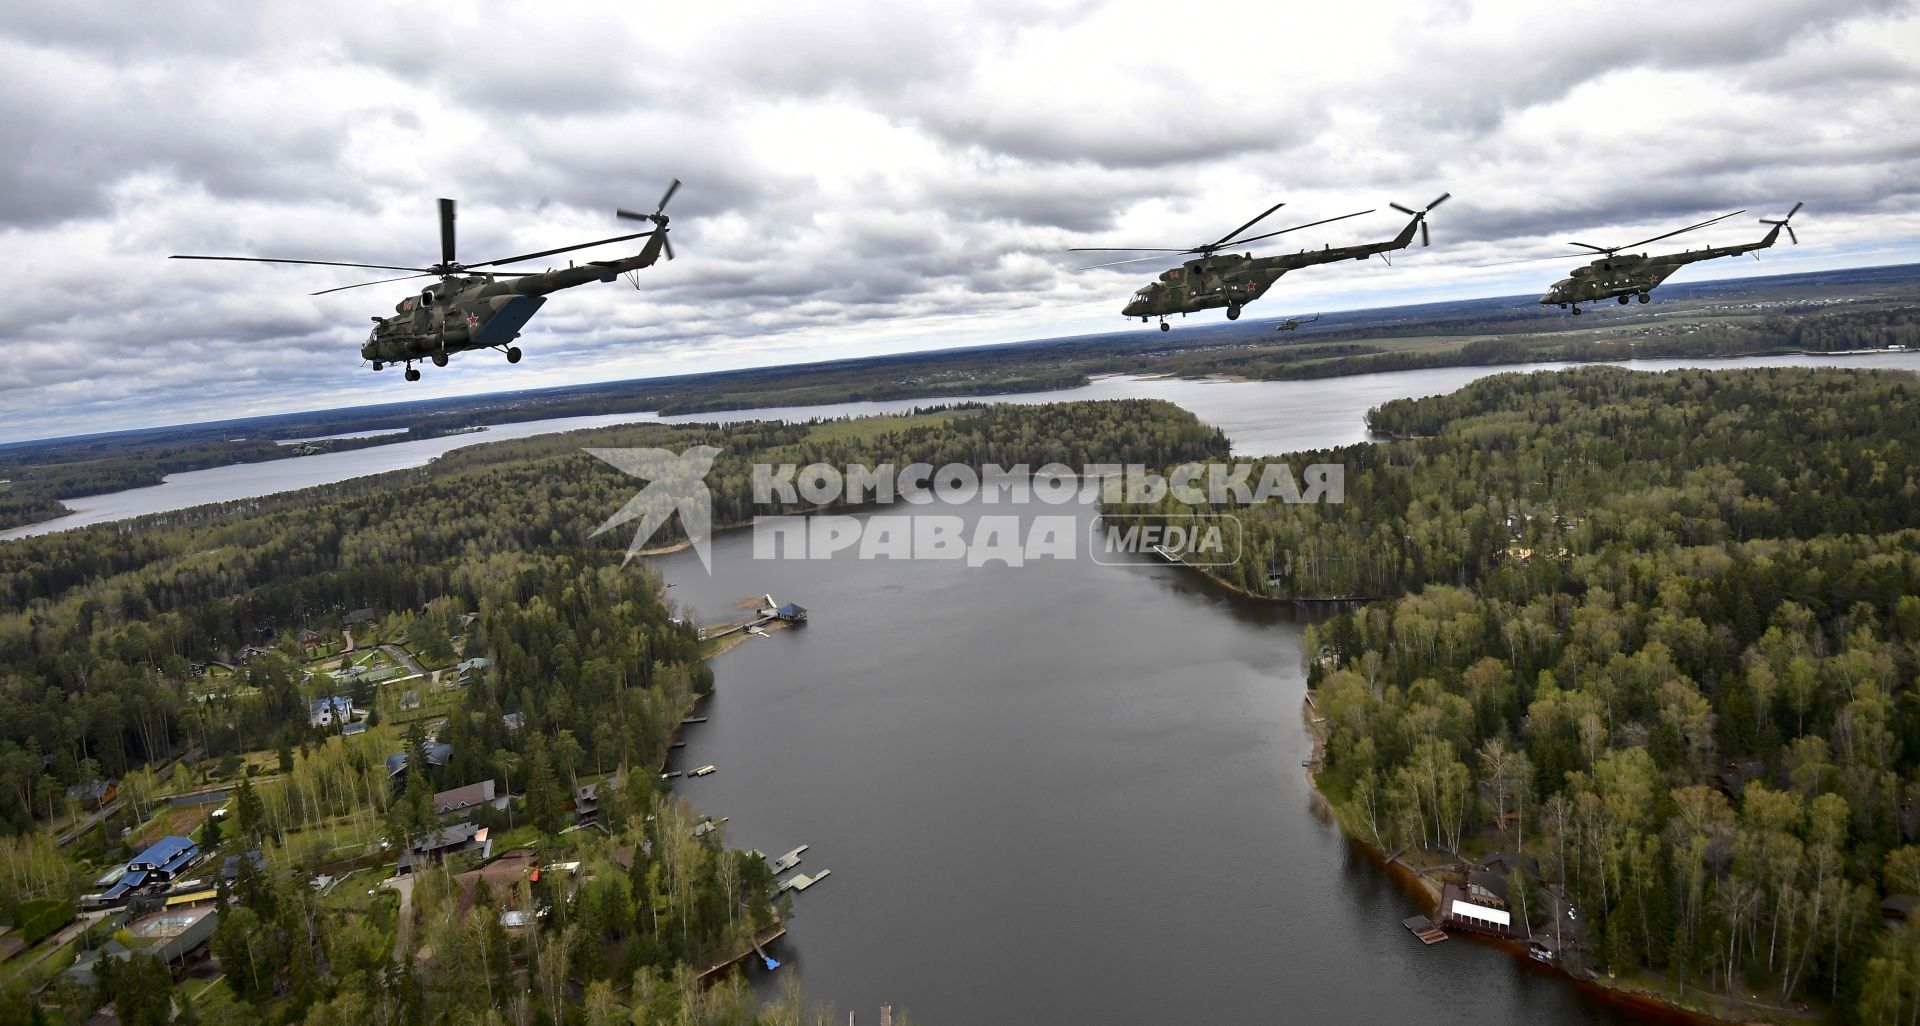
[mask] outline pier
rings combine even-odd
[[[797,874],[780,883],[778,887],[778,893],[784,893],[788,891],[804,891],[823,880],[830,874],[831,870],[822,870],[816,875],[810,876],[804,873]]]
[[[713,640],[741,632],[764,636],[769,633],[767,629],[769,625],[793,625],[804,624],[808,617],[808,609],[793,602],[778,603],[769,595],[763,595],[764,605],[757,609],[753,617],[739,623],[703,630],[699,634],[700,640]]]
[[[808,849],[809,845],[803,844],[769,863],[771,870],[776,874],[783,873],[801,863],[801,855]]]
[[[751,955],[758,954],[765,961],[774,963],[768,968],[777,967],[779,963],[765,954],[764,947],[786,934],[785,924],[776,918],[775,922],[767,929],[750,939],[747,946],[700,971],[696,977],[696,981],[703,984],[715,982],[729,969]]]
[[[1436,926],[1424,915],[1417,915],[1402,921],[1403,925],[1427,946],[1443,942],[1449,938],[1445,931]]]

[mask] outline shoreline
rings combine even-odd
[[[1750,1024],[1799,1021],[1809,1023],[1822,1021],[1822,1015],[1811,1011],[1802,1015],[1788,1014],[1788,1018],[1731,1017],[1691,1005],[1680,1005],[1661,995],[1632,986],[1632,978],[1613,981],[1590,970],[1578,974],[1559,964],[1539,964],[1527,956],[1525,942],[1514,939],[1495,939],[1472,934],[1448,934],[1451,939],[1463,939],[1493,947],[1530,966],[1575,984],[1591,999],[1620,1006],[1652,1021],[1681,1026],[1746,1026]],[[1423,910],[1429,915],[1436,914],[1442,893],[1439,881],[1350,831],[1336,804],[1320,788],[1317,775],[1323,763],[1325,735],[1319,727],[1311,690],[1307,691],[1301,704],[1302,723],[1312,743],[1314,753],[1303,769],[1312,794],[1313,812],[1338,831],[1343,839],[1393,882],[1411,894],[1421,894]],[[1727,1000],[1702,989],[1716,1001]]]

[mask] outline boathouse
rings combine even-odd
[[[1472,892],[1458,884],[1449,883],[1444,886],[1436,919],[1441,927],[1503,938],[1513,937],[1512,916],[1507,910],[1473,900]]]

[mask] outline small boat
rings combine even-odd
[[[716,767],[710,764],[699,767],[687,773],[691,777],[700,777],[712,774],[716,771]]]

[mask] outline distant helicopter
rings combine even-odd
[[[438,202],[442,262],[426,268],[329,261],[247,257],[176,255],[170,259],[241,261],[355,267],[419,272],[394,278],[321,290],[314,295],[426,276],[437,276],[441,280],[396,304],[394,317],[373,317],[374,326],[360,353],[376,372],[391,364],[405,364],[404,379],[417,382],[422,374],[412,363],[429,359],[437,366],[446,366],[452,353],[483,349],[500,350],[511,364],[520,362],[522,351],[511,343],[552,292],[595,281],[612,283],[618,275],[652,266],[663,252],[670,261],[674,257],[664,208],[682,183],[674,178],[652,214],[617,209],[616,217],[651,222],[655,227],[646,231],[467,265],[455,260],[455,201],[443,197]],[[542,272],[477,270],[648,236],[649,240],[637,255],[613,260],[598,260]]]
[[[1620,250],[1629,249],[1706,227],[1745,212],[1740,210],[1651,238],[1619,247],[1601,247],[1579,242],[1569,243],[1603,255],[1585,266],[1573,269],[1570,276],[1557,282],[1539,299],[1539,304],[1570,308],[1573,315],[1581,314],[1579,304],[1614,298],[1623,305],[1636,295],[1640,303],[1650,302],[1650,292],[1682,266],[1699,261],[1737,255],[1771,247],[1783,228],[1796,246],[1797,240],[1789,221],[1805,204],[1797,202],[1784,218],[1759,220],[1774,227],[1758,242],[1656,256],[1641,254],[1621,254]]]
[[[1246,238],[1235,238],[1286,205],[1280,202],[1215,242],[1184,249],[1133,247],[1079,247],[1071,252],[1133,252],[1198,254],[1195,258],[1162,273],[1158,280],[1137,291],[1121,312],[1129,319],[1139,317],[1143,324],[1157,315],[1162,331],[1171,330],[1166,317],[1224,306],[1228,320],[1238,319],[1243,306],[1263,296],[1279,278],[1292,269],[1350,259],[1359,260],[1410,246],[1418,226],[1422,245],[1429,245],[1425,216],[1451,196],[1444,193],[1419,212],[1395,203],[1391,207],[1412,216],[1405,228],[1391,241],[1256,258],[1251,254],[1221,254],[1221,250],[1372,212],[1371,210],[1347,214]],[[1154,258],[1150,255],[1091,266],[1104,267]]]
[[[1320,315],[1316,314],[1310,319],[1291,318],[1284,320],[1276,327],[1274,331],[1293,331],[1305,324],[1312,323],[1320,319]]]

